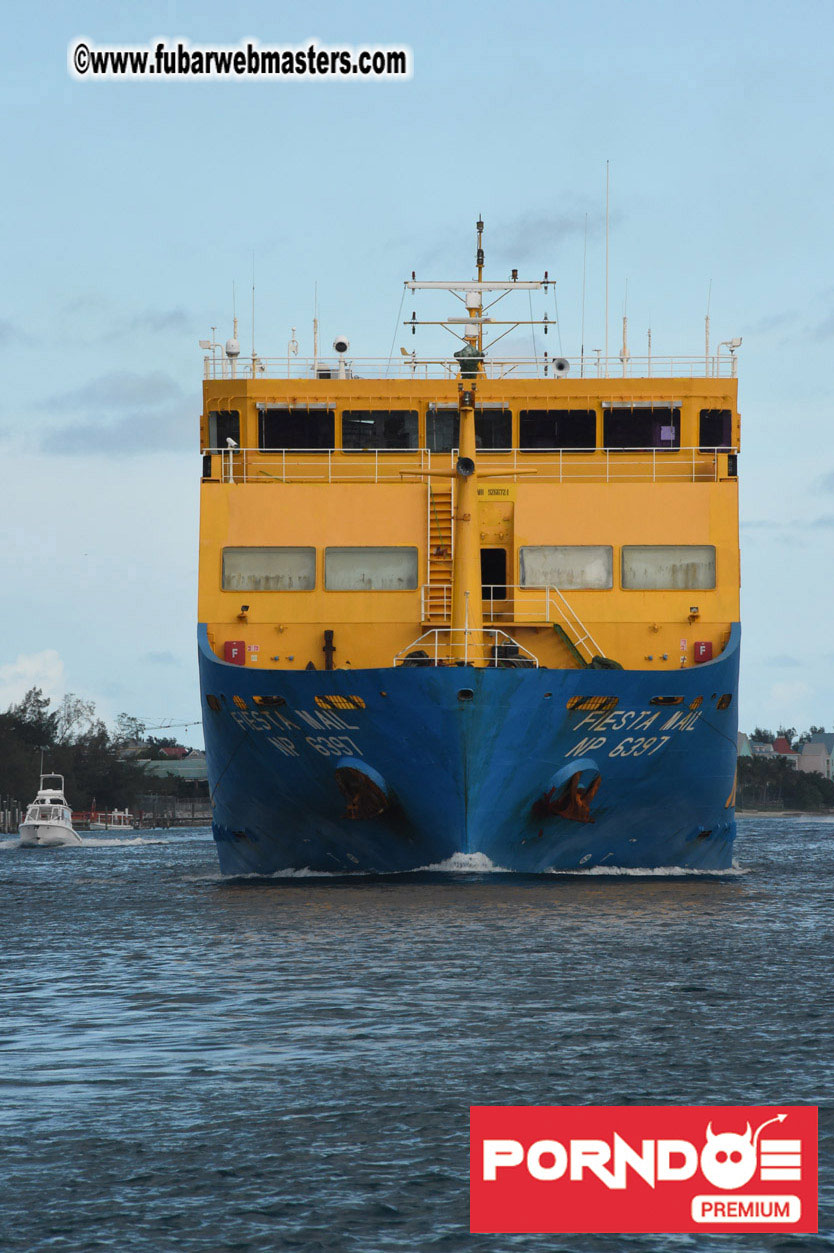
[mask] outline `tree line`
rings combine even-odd
[[[815,772],[800,771],[781,756],[740,757],[738,763],[738,779],[736,801],[738,809],[794,809],[806,811],[821,811],[834,809],[834,782]],[[798,733],[796,728],[780,726],[775,734],[770,729],[757,727],[748,736],[753,743],[773,743],[776,738],[784,737],[790,746],[797,751],[816,734],[825,732],[825,726],[813,726],[807,731]]]
[[[146,737],[143,722],[127,714],[120,714],[114,730],[110,731],[96,712],[95,704],[69,692],[54,706],[38,687],[32,687],[19,702],[0,713],[0,796],[26,803],[33,798],[38,787],[42,760],[44,773],[53,772],[64,775],[66,796],[74,810],[109,809],[134,806],[139,795],[150,790],[148,776],[137,762],[123,756],[125,747],[132,743],[141,745],[141,755],[148,758],[160,757],[162,748],[176,743],[174,739]],[[154,778],[153,791],[169,792],[174,781]]]

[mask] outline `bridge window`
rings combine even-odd
[[[485,451],[510,449],[512,445],[512,411],[500,405],[492,406],[477,406],[475,412],[476,447]],[[427,447],[434,452],[447,452],[459,447],[459,413],[457,408],[429,406],[426,417]]]
[[[624,546],[622,550],[622,587],[628,589],[655,590],[680,590],[711,589],[716,587],[716,555],[714,546],[676,545],[658,546]]]
[[[603,411],[604,445],[605,449],[674,449],[680,447],[680,408],[668,406],[605,406]]]
[[[478,406],[475,411],[476,448],[486,450],[503,450],[512,448],[512,411],[500,406]]]
[[[325,551],[325,587],[330,591],[359,590],[415,590],[418,585],[418,552],[416,547],[387,547],[328,547]]]
[[[613,547],[600,545],[596,546],[524,546],[520,548],[520,582],[522,587],[543,587],[552,586],[560,589],[609,589],[613,587]]]
[[[728,409],[701,409],[700,414],[699,443],[701,451],[730,451],[732,446],[732,411]]]
[[[335,419],[334,410],[324,405],[307,405],[291,407],[259,407],[259,448],[264,451],[280,450],[297,450],[320,451],[333,449],[335,441]]]
[[[435,452],[447,452],[459,446],[459,414],[456,408],[438,408],[430,405],[426,417],[426,443],[429,450]]]
[[[222,562],[222,590],[249,591],[290,591],[313,590],[316,580],[316,550],[312,547],[242,547],[223,549]]]
[[[346,450],[379,449],[389,450],[406,449],[415,449],[419,446],[418,413],[413,410],[345,410],[342,415],[342,447]]]
[[[532,409],[520,411],[519,447],[523,449],[594,449],[596,445],[596,414],[595,410]]]
[[[231,438],[236,444],[240,445],[240,418],[239,411],[233,410],[221,410],[217,411],[209,411],[208,448],[225,450],[228,446],[227,439]]]

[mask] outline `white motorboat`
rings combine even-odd
[[[88,826],[89,831],[133,831],[135,824],[133,817],[127,809],[121,810],[115,809],[111,811],[91,811]]]
[[[72,827],[72,812],[65,798],[63,776],[56,774],[41,774],[38,794],[28,809],[23,822],[19,828],[21,847],[58,847],[82,844],[81,838]]]

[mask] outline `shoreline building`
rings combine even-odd
[[[798,766],[799,770],[808,773],[819,773],[825,778],[831,780],[834,776],[834,733],[815,733],[803,744]]]

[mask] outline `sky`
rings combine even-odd
[[[69,690],[93,701],[108,724],[123,710],[200,745],[195,623],[202,337],[230,334],[234,283],[244,351],[251,345],[250,290],[255,261],[257,351],[283,355],[293,327],[303,356],[311,352],[314,284],[325,343],[346,332],[357,356],[388,356],[405,278],[468,274],[478,213],[486,220],[487,269],[500,278],[515,264],[523,277],[556,276],[562,352],[579,352],[585,220],[588,216],[586,346],[604,344],[604,167],[610,162],[611,350],[616,351],[626,298],[631,352],[641,352],[650,325],[655,353],[700,354],[708,295],[714,343],[739,335],[743,648],[740,726],[834,726],[834,459],[831,355],[834,348],[834,270],[830,237],[834,183],[830,57],[834,24],[831,0],[682,6],[648,0],[505,4],[307,3],[78,0],[72,7],[35,0],[8,17],[0,56],[5,158],[0,305],[2,516],[0,631],[0,709],[35,684],[56,700]],[[406,81],[77,81],[67,70],[67,46],[80,36],[97,45],[147,45],[161,38],[224,46],[252,37],[266,45],[407,46],[414,75]]]

